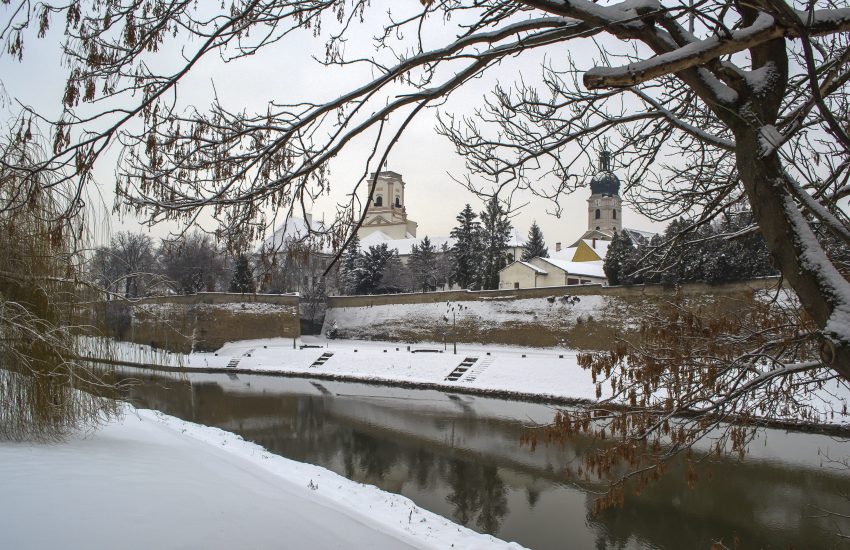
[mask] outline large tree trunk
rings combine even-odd
[[[850,329],[845,323],[850,322],[850,285],[827,260],[823,250],[815,241],[811,229],[800,214],[786,186],[781,165],[775,153],[762,158],[758,128],[748,125],[736,131],[736,145],[737,166],[757,222],[779,270],[796,293],[804,309],[824,332],[822,360],[846,379],[850,381],[850,343],[846,335]]]

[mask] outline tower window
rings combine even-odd
[[[378,207],[382,206],[382,197],[383,196],[379,195],[375,198],[375,202],[374,205]]]
[[[400,207],[401,206],[400,201],[400,197],[397,195],[395,198],[395,205],[396,207]]]
[[[595,219],[600,219],[601,215],[601,211],[598,209],[596,209],[595,214]]]
[[[617,219],[617,212],[615,208],[613,211],[613,219]]]

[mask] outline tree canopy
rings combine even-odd
[[[684,315],[671,315],[665,334],[698,340],[693,355],[664,363],[636,357],[631,365],[648,365],[649,378],[637,378],[621,354],[586,364],[611,379],[615,392],[662,413],[636,421],[613,413],[608,424],[580,423],[611,434],[611,422],[629,434],[623,441],[645,443],[677,412],[697,410],[730,419],[749,405],[736,391],[802,389],[835,378],[850,381],[850,287],[844,260],[850,239],[845,199],[850,195],[850,137],[847,129],[850,77],[850,8],[845,0],[670,1],[646,0],[435,0],[396,2],[384,16],[385,5],[367,0],[236,0],[226,5],[185,0],[37,2],[3,0],[2,53],[30,64],[27,45],[57,23],[64,25],[63,58],[68,79],[58,109],[24,109],[8,128],[22,145],[44,131],[52,144],[50,155],[31,163],[3,157],[0,164],[22,176],[22,188],[45,186],[45,172],[77,189],[63,207],[68,217],[78,211],[98,160],[111,145],[121,149],[115,185],[121,210],[146,213],[148,221],[174,220],[190,223],[206,210],[218,221],[221,238],[245,241],[266,230],[269,209],[302,213],[331,183],[330,162],[359,138],[372,144],[362,170],[348,186],[350,200],[322,231],[336,250],[351,238],[366,211],[355,192],[384,162],[413,119],[427,108],[439,109],[439,130],[466,160],[467,174],[455,176],[462,185],[489,196],[523,190],[552,202],[557,213],[564,196],[584,183],[592,152],[604,138],[625,167],[623,195],[633,209],[659,222],[686,216],[684,235],[712,222],[722,213],[746,204],[753,222],[740,232],[760,231],[773,262],[806,313],[773,321],[754,339],[737,340],[726,324],[713,332],[736,343],[718,353],[700,337],[697,324],[682,326]],[[187,106],[178,101],[181,83],[213,57],[235,64],[270,48],[283,48],[308,36],[324,41],[326,66],[366,66],[371,74],[334,97],[293,98],[276,89],[262,110],[233,112],[215,98],[209,106]],[[453,94],[512,61],[517,67],[514,83],[503,77],[492,93],[460,113],[446,108]],[[344,44],[365,31],[376,38],[368,54]],[[463,286],[474,284],[471,272],[455,278]],[[693,442],[693,433],[674,442]],[[711,401],[719,393],[731,399]]]

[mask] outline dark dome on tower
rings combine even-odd
[[[592,194],[615,195],[619,195],[620,181],[615,174],[611,171],[610,162],[610,152],[606,151],[602,151],[600,155],[600,171],[591,178],[590,185]]]

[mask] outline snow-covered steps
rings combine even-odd
[[[325,364],[325,362],[333,356],[333,352],[325,352],[315,361],[310,365],[310,368],[316,368]]]
[[[445,381],[450,381],[454,382],[460,379],[472,366],[478,359],[477,357],[466,357],[445,379]]]
[[[257,348],[251,348],[243,353],[241,356],[236,356],[232,357],[226,366],[229,368],[233,368],[237,367],[240,361],[244,357],[250,357],[252,353]]]
[[[487,356],[476,364],[467,374],[464,378],[462,382],[469,383],[474,382],[478,376],[492,364],[495,358],[491,356]]]

